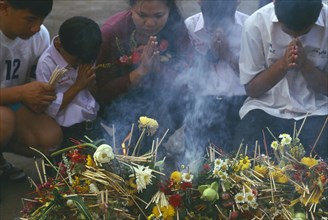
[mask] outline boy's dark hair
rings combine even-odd
[[[40,17],[45,17],[51,12],[53,4],[53,0],[7,0],[8,4],[12,7],[16,9],[23,10],[28,10],[34,15]]]
[[[237,0],[202,0],[200,3],[200,8],[203,15],[205,26],[210,29],[214,29],[217,28],[218,24],[228,18],[229,19],[234,16],[237,9]]]
[[[285,25],[289,29],[295,31],[301,31],[309,27],[315,23],[319,15],[322,8],[322,0],[275,0],[274,4],[275,10],[276,15],[279,21]]]
[[[59,31],[59,35],[60,41],[65,51],[72,55],[80,59],[84,63],[91,63],[95,61],[97,57],[100,47],[102,41],[101,32],[99,26],[96,22],[91,19],[85,17],[79,16],[75,16],[64,21],[60,27]]]

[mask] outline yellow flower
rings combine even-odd
[[[240,168],[241,166],[241,170],[244,170],[249,168],[250,166],[250,159],[249,161],[248,156],[245,156],[245,158],[240,160],[239,163]]]
[[[181,172],[177,171],[173,171],[175,172],[171,173],[170,179],[174,181],[174,183],[180,183],[182,179],[182,175]]]
[[[96,164],[94,162],[91,155],[87,155],[86,161],[87,161],[86,165],[92,167]]]
[[[139,126],[138,124],[139,129],[146,129],[147,133],[149,134],[147,135],[153,135],[157,130],[157,129],[159,126],[157,121],[153,119],[149,118],[145,116],[141,116],[139,119]]]
[[[156,205],[153,209],[152,214],[153,214],[157,217],[162,216],[164,220],[172,220],[174,219],[175,211],[173,206],[169,205],[167,206],[162,207],[158,209],[158,208]],[[160,209],[160,211],[158,210]]]
[[[301,159],[301,163],[302,163],[310,168],[318,164],[318,161],[316,159],[309,157],[304,157]]]
[[[157,217],[153,214],[152,214],[148,216],[147,219],[148,220],[152,220],[156,218]]]
[[[287,183],[289,179],[287,175],[281,170],[277,169],[277,170],[271,172],[271,173],[273,177],[276,181],[276,182],[281,183]]]
[[[265,177],[268,172],[268,168],[266,166],[256,165],[254,169],[256,172],[254,174],[258,177]],[[261,175],[263,176],[260,176]]]
[[[305,205],[306,203],[313,204],[318,204],[322,197],[324,190],[325,189],[319,189],[321,188],[317,185],[313,188],[312,193],[310,190],[309,194],[306,193],[304,197],[303,194],[300,197],[300,202],[304,204]]]

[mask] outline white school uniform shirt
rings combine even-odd
[[[230,64],[220,59],[216,64],[210,66],[210,71],[202,73],[202,80],[205,86],[199,91],[202,95],[232,96],[237,95],[246,95],[245,91],[244,86],[240,84],[239,73],[236,73],[230,65]],[[204,26],[204,19],[202,13],[198,13],[191,16],[186,19],[185,23],[187,27],[191,41],[197,51],[201,54],[205,56],[211,45],[212,34],[207,31]],[[226,38],[229,42],[229,46],[232,51],[237,57],[239,57],[242,28],[244,21],[249,16],[236,10],[235,15],[235,20],[233,24],[228,28],[228,32],[224,32],[227,34]]]
[[[252,80],[256,75],[270,66],[283,56],[288,44],[294,39],[291,36],[283,32],[274,11],[274,4],[270,3],[252,14],[245,22],[242,38],[242,43],[239,66],[240,68],[240,79],[242,84],[246,84]],[[322,94],[315,92],[308,84],[301,73],[295,69],[288,71],[285,77],[272,88],[264,94],[257,98],[248,97],[240,111],[241,119],[250,111],[254,109],[261,109],[273,116],[281,118],[298,120],[303,118],[307,115],[328,115],[328,97]],[[309,33],[299,37],[307,54],[308,59],[319,69],[328,74],[328,6],[324,4],[317,21]]]
[[[49,47],[50,41],[49,33],[45,26],[41,25],[40,31],[35,34],[28,39],[15,38],[14,40],[7,38],[0,30],[0,88],[4,88],[16,86],[26,84],[29,80],[29,76],[32,67],[36,65],[38,59],[44,51]]]
[[[66,108],[59,112],[60,107],[62,103],[64,94],[74,83],[77,77],[78,70],[68,66],[68,64],[57,50],[52,42],[49,48],[43,53],[38,62],[36,72],[36,76],[38,81],[49,82],[50,79],[53,72],[57,66],[60,68],[67,68],[68,70],[56,85],[56,99],[50,105],[47,110],[47,114],[54,118],[61,126],[68,127],[75,124],[88,120],[94,120],[100,107],[90,92],[87,88],[80,91],[74,98],[67,106]]]

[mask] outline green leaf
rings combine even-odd
[[[71,196],[66,198],[72,200],[78,209],[79,209],[80,213],[82,213],[87,220],[92,220],[92,216],[87,206],[83,200],[80,196]]]

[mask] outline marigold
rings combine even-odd
[[[315,159],[311,157],[304,157],[301,159],[301,163],[302,163],[310,168],[318,164],[318,161]]]
[[[256,165],[254,169],[256,172],[254,174],[258,177],[265,177],[268,172],[268,168],[266,166]]]
[[[250,159],[249,161],[248,156],[244,156],[246,157],[244,158],[239,161],[239,165],[241,168],[241,170],[244,170],[249,168],[250,166]]]
[[[182,179],[182,175],[181,172],[177,171],[175,171],[171,173],[170,179],[174,181],[174,183],[180,183]]]
[[[156,206],[153,208],[152,214],[154,214],[157,218],[161,215],[162,216],[164,220],[171,220],[175,219],[173,218],[175,214],[175,210],[173,206],[169,205],[167,206],[166,206],[159,208]]]

